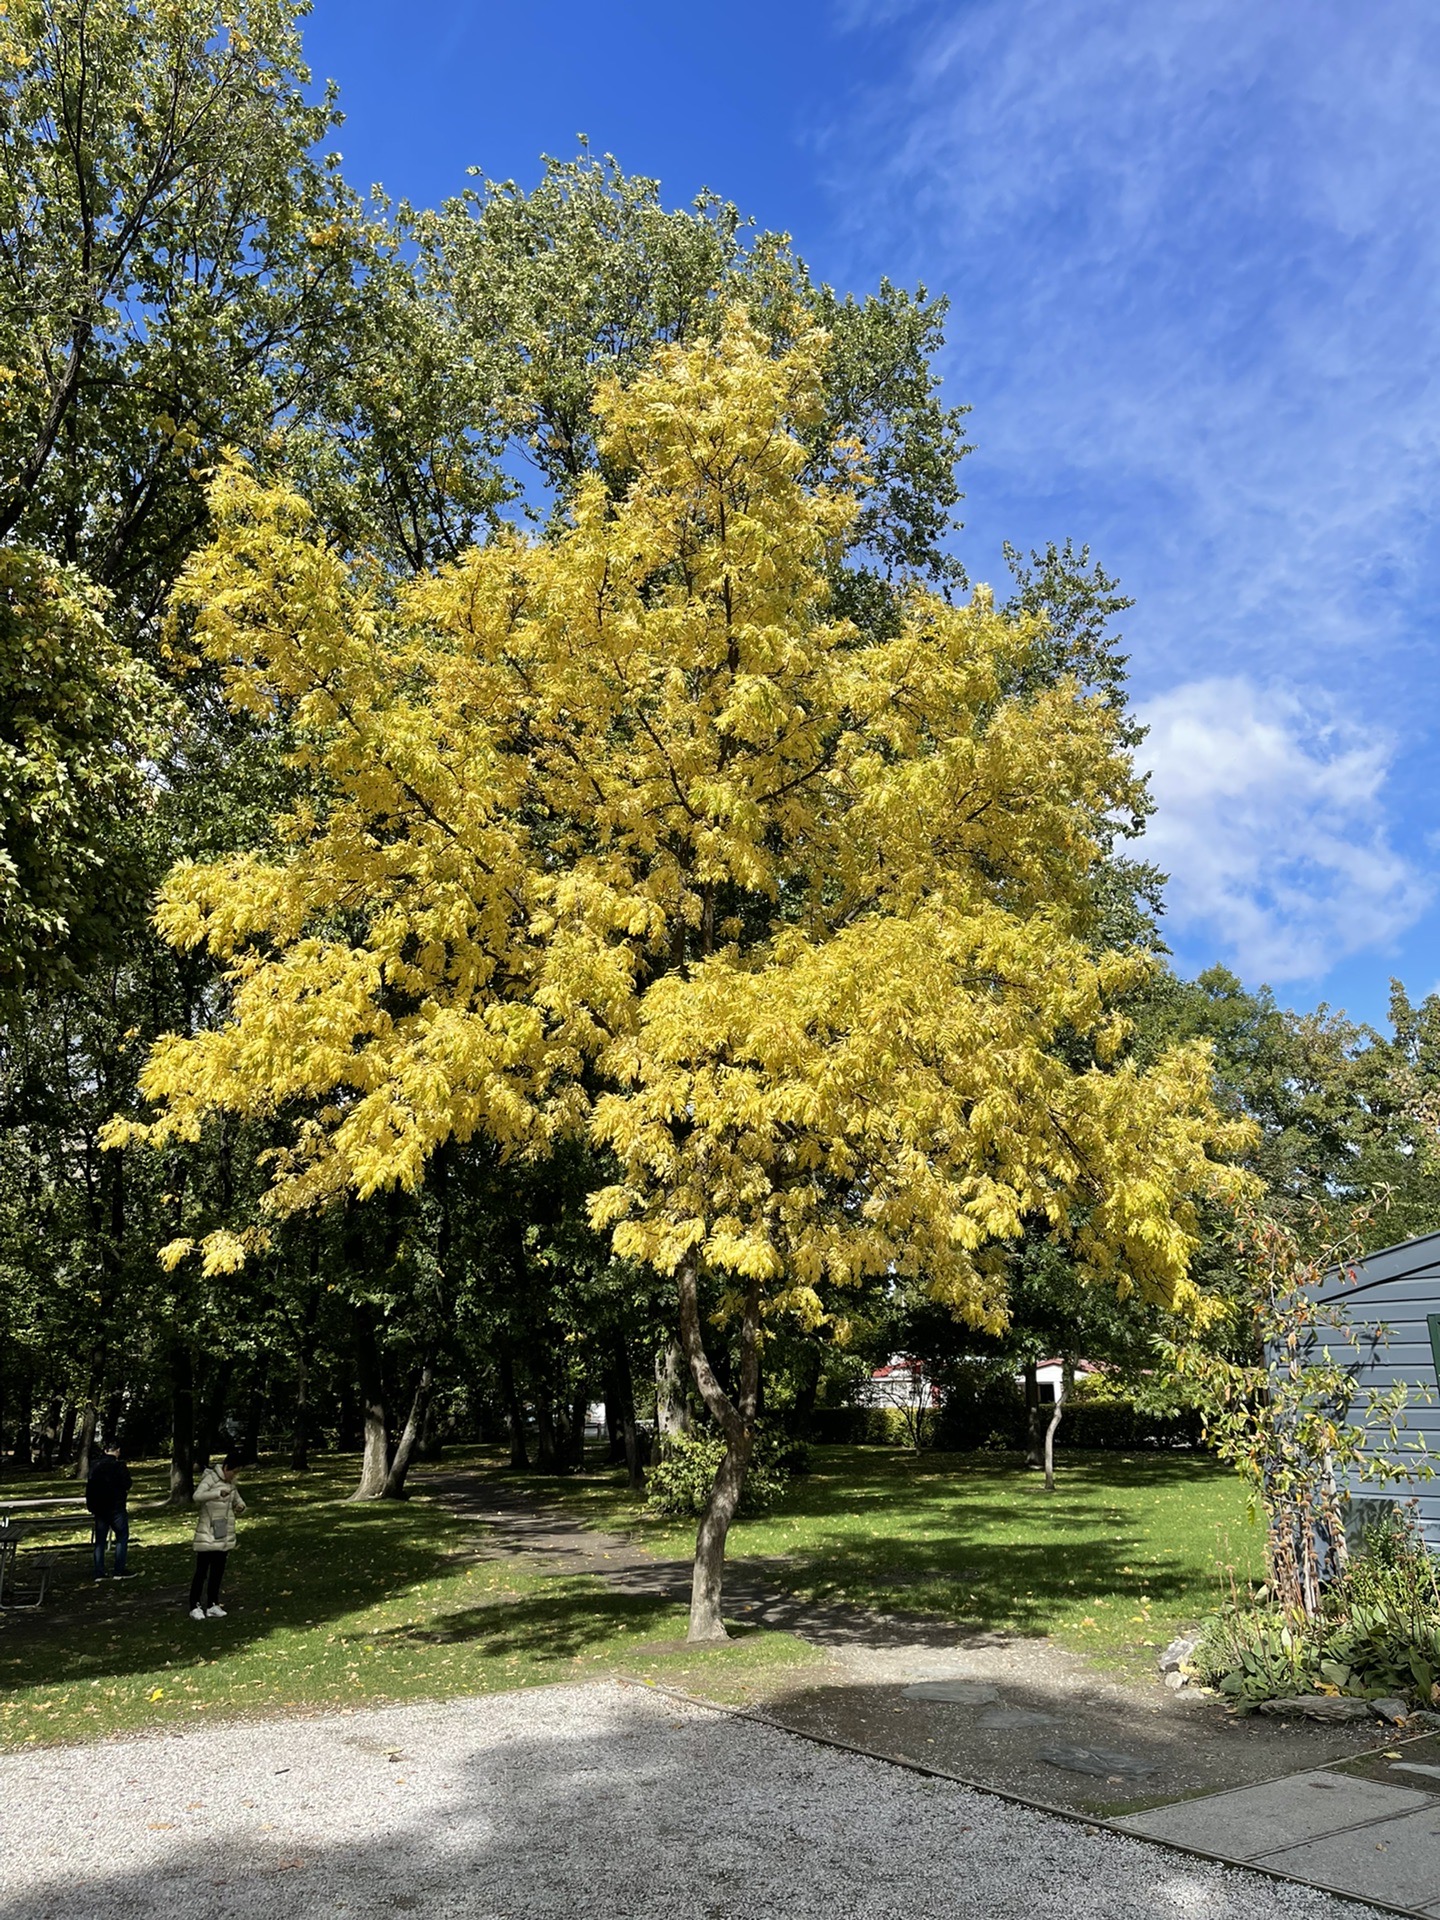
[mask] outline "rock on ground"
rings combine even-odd
[[[416,1913],[442,1920],[673,1920],[1029,1920],[1041,1908],[1081,1920],[1356,1920],[1365,1908],[1078,1825],[634,1686],[608,1682],[300,1719],[196,1727],[184,1733],[0,1756],[0,1920],[132,1920],[322,1920]]]

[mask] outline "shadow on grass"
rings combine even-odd
[[[640,1632],[676,1615],[674,1604],[662,1597],[610,1594],[587,1586],[581,1590],[556,1592],[549,1586],[545,1592],[514,1600],[496,1600],[435,1615],[425,1623],[406,1623],[375,1633],[341,1637],[372,1645],[471,1645],[487,1657],[521,1656],[541,1662],[571,1660],[631,1632]]]
[[[137,1577],[123,1583],[92,1584],[88,1564],[74,1560],[68,1580],[40,1610],[0,1613],[0,1697],[11,1689],[125,1676],[169,1665],[200,1664],[219,1655],[232,1658],[286,1630],[315,1630],[431,1582],[459,1578],[468,1563],[456,1557],[457,1521],[427,1501],[348,1503],[355,1476],[352,1461],[331,1459],[305,1477],[274,1466],[249,1470],[241,1480],[247,1504],[221,1595],[230,1617],[202,1627],[187,1616],[189,1584],[193,1568],[193,1511],[145,1504],[150,1489],[139,1474],[132,1498],[130,1565]]]

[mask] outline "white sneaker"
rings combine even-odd
[[[217,1604],[213,1604],[205,1612],[204,1617],[211,1618],[223,1618],[227,1617],[225,1609]]]
[[[198,1605],[190,1609],[189,1613],[189,1617],[194,1620],[203,1622],[206,1617],[204,1609]]]

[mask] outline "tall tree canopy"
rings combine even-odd
[[[148,1135],[157,1144],[196,1138],[217,1113],[279,1123],[268,1206],[273,1215],[420,1182],[437,1146],[483,1133],[513,1153],[541,1155],[579,1128],[613,1153],[620,1175],[590,1200],[620,1254],[677,1279],[691,1370],[731,1445],[703,1525],[691,1631],[719,1633],[719,1556],[751,1447],[762,1315],[787,1309],[818,1322],[834,1287],[910,1269],[977,1327],[1005,1318],[1003,1246],[1034,1220],[1068,1243],[1090,1278],[1172,1299],[1185,1293],[1197,1195],[1235,1185],[1220,1155],[1237,1139],[1209,1103],[1206,1049],[1175,1048],[1147,1071],[1126,1060],[1114,1001],[1151,962],[1093,944],[1110,819],[1140,794],[1113,704],[1062,672],[1029,686],[1022,666],[1051,635],[1032,619],[1001,617],[984,591],[960,607],[917,589],[904,596],[893,634],[867,635],[831,611],[827,577],[864,497],[863,466],[832,482],[812,477],[806,437],[823,410],[826,335],[812,329],[778,352],[736,311],[713,340],[662,349],[627,385],[611,375],[596,388],[600,462],[626,483],[582,475],[564,529],[540,541],[506,533],[384,602],[312,529],[304,504],[232,467],[215,489],[216,540],[187,566],[178,592],[238,706],[288,714],[309,798],[279,826],[280,851],[177,869],[163,890],[159,924],[177,948],[203,946],[229,969],[230,1011],[209,1031],[160,1040],[142,1082],[165,1110]],[[721,1281],[746,1352],[737,1406],[707,1361],[697,1301],[704,1274]],[[242,1243],[227,1229],[204,1244],[211,1268],[238,1263]]]

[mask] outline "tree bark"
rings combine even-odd
[[[172,1393],[170,1480],[169,1501],[173,1504],[188,1504],[194,1491],[194,1372],[193,1355],[188,1341],[177,1339],[172,1346],[171,1369]]]
[[[401,1499],[405,1497],[405,1482],[418,1440],[424,1424],[434,1384],[433,1346],[424,1355],[406,1423],[388,1470],[382,1491],[386,1499]]]
[[[252,1384],[246,1400],[246,1413],[240,1447],[242,1458],[246,1466],[256,1464],[259,1458],[261,1430],[268,1379],[268,1374],[263,1372]]]
[[[341,1452],[355,1452],[363,1447],[364,1432],[358,1391],[347,1381],[342,1380],[337,1387],[337,1450]]]
[[[524,1411],[518,1395],[508,1340],[501,1340],[497,1350],[497,1365],[505,1407],[510,1439],[510,1466],[512,1470],[525,1470],[529,1467]]]
[[[1047,1491],[1053,1492],[1055,1487],[1054,1460],[1054,1446],[1056,1431],[1062,1416],[1064,1400],[1062,1391],[1058,1389],[1044,1437],[1044,1462],[1045,1486]]]
[[[33,1385],[27,1373],[19,1390],[15,1419],[15,1435],[12,1457],[13,1464],[18,1467],[29,1467],[33,1461]]]
[[[1036,1362],[1028,1361],[1024,1369],[1024,1388],[1027,1417],[1027,1448],[1025,1465],[1029,1469],[1041,1469],[1044,1464],[1044,1428],[1039,1391]]]
[[[677,1272],[682,1343],[697,1388],[706,1407],[725,1437],[726,1448],[697,1530],[690,1613],[687,1640],[702,1643],[728,1639],[721,1611],[725,1543],[740,1501],[754,1445],[760,1362],[760,1307],[758,1279],[748,1282],[742,1318],[738,1405],[723,1389],[705,1351],[700,1317],[698,1257],[690,1255]]]
[[[360,1392],[363,1427],[363,1452],[360,1479],[351,1499],[357,1501],[376,1499],[383,1494],[387,1477],[388,1447],[381,1364],[373,1321],[368,1308],[358,1304],[354,1311],[354,1343],[357,1378]]]
[[[443,1457],[444,1442],[436,1416],[435,1397],[433,1391],[426,1404],[420,1435],[416,1448],[416,1457],[424,1462],[437,1461]]]
[[[585,1425],[588,1408],[588,1396],[582,1392],[574,1397],[571,1404],[567,1462],[577,1471],[583,1471],[585,1460]]]
[[[637,1493],[643,1490],[645,1482],[644,1462],[641,1458],[630,1357],[623,1333],[617,1332],[613,1337],[611,1353],[611,1374],[616,1401],[616,1417],[622,1442],[630,1489]]]
[[[296,1354],[296,1392],[292,1430],[291,1467],[297,1471],[308,1471],[310,1467],[309,1392],[316,1331],[321,1297],[320,1268],[320,1235],[318,1226],[312,1230],[309,1248],[309,1287],[298,1335]]]
[[[38,1465],[45,1471],[49,1471],[55,1463],[61,1414],[61,1403],[58,1397],[51,1399],[48,1405],[40,1438]]]
[[[308,1405],[309,1370],[308,1357],[302,1349],[297,1358],[297,1371],[292,1429],[292,1444],[290,1462],[292,1470],[306,1472],[310,1467],[308,1419],[309,1410]]]
[[[663,1461],[675,1441],[689,1431],[689,1416],[685,1390],[685,1357],[679,1340],[671,1339],[656,1351],[655,1360],[657,1457]]]
[[[538,1468],[542,1473],[555,1474],[560,1470],[553,1411],[549,1400],[542,1388],[536,1398],[536,1411]]]
[[[604,1408],[609,1464],[616,1465],[625,1460],[624,1442],[618,1414],[619,1392],[612,1370],[606,1380],[604,1394]]]
[[[78,1430],[78,1444],[73,1477],[83,1483],[88,1477],[98,1418],[98,1402],[93,1390],[83,1405]]]
[[[63,1467],[70,1464],[79,1409],[77,1403],[72,1400],[66,1403],[57,1448],[56,1467]]]

